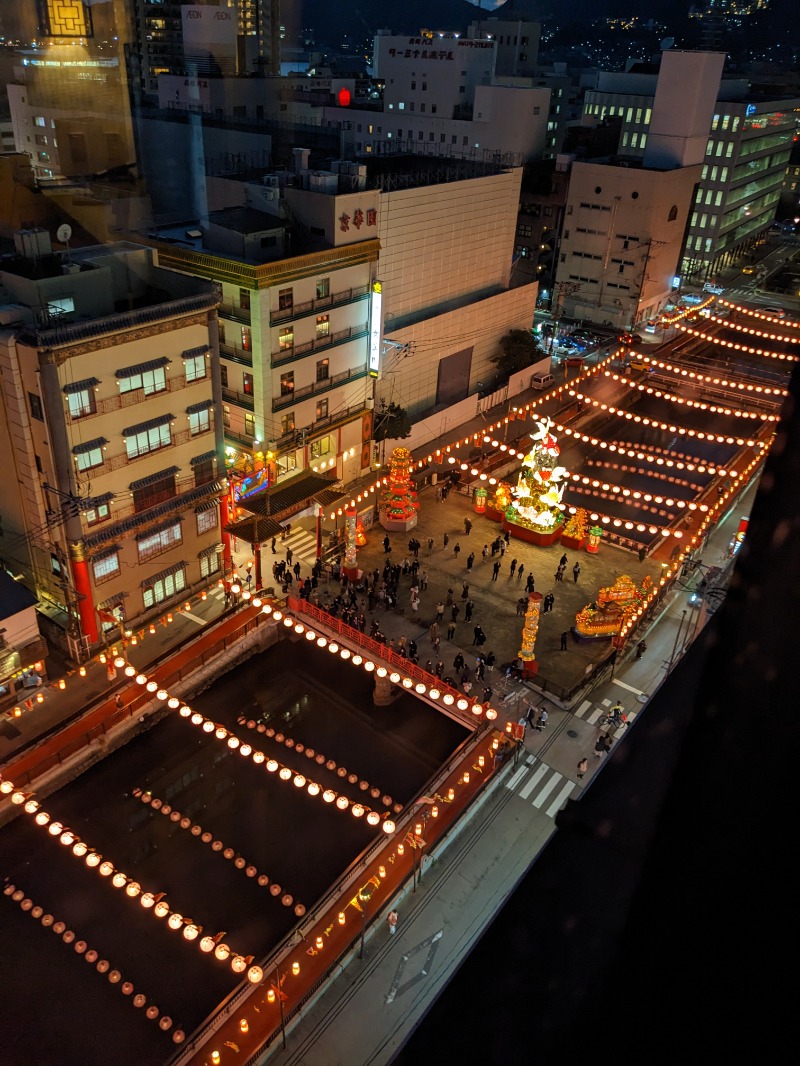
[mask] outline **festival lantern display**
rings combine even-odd
[[[505,512],[504,526],[518,538],[542,545],[552,544],[561,533],[564,520],[562,498],[568,471],[558,463],[560,448],[551,431],[551,422],[549,418],[537,422],[537,432],[531,435],[534,442],[532,449],[522,460],[522,468],[516,487],[512,490],[513,500]],[[525,535],[529,531],[536,536]]]
[[[379,519],[382,526],[388,531],[396,531],[407,532],[416,526],[419,506],[411,477],[413,461],[410,451],[403,447],[396,447],[393,451],[390,460],[390,472],[387,484],[383,491],[379,505]]]
[[[600,542],[603,532],[602,528],[594,524],[589,530],[588,539],[586,545],[586,549],[587,553],[595,554],[598,553]]]
[[[590,640],[616,638],[627,622],[642,607],[652,591],[652,580],[646,576],[639,589],[629,576],[622,575],[617,578],[612,586],[601,588],[595,602],[583,608],[576,616],[574,631],[578,637]]]
[[[523,662],[523,676],[527,678],[536,675],[539,665],[536,659],[534,649],[539,625],[540,607],[543,597],[541,593],[531,592],[528,598],[521,638],[521,647],[518,653],[518,658]]]
[[[357,558],[357,514],[354,507],[348,507],[345,513],[345,550],[343,570],[349,580],[358,580],[362,574],[358,567]]]
[[[583,547],[588,535],[588,512],[583,508],[577,508],[569,518],[563,530],[560,543],[565,547],[579,550]]]
[[[367,536],[361,519],[357,519],[355,533],[355,541],[356,547],[364,547],[367,543]]]
[[[475,513],[480,514],[484,514],[486,509],[487,497],[487,491],[482,485],[475,489],[473,504]]]

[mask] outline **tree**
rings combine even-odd
[[[492,356],[491,360],[502,374],[506,377],[529,366],[545,355],[534,336],[527,330],[514,329],[501,338],[499,344],[502,351]]]
[[[387,404],[383,399],[375,421],[374,439],[378,441],[407,438],[411,433],[413,424],[405,408],[394,402]]]

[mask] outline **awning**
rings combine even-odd
[[[98,496],[86,498],[81,501],[81,511],[84,512],[88,510],[96,509],[97,507],[108,503],[115,498],[116,493],[109,492]]]
[[[102,602],[96,605],[97,610],[111,609],[120,604],[128,595],[128,591],[120,591]]]
[[[103,548],[91,556],[91,561],[97,561],[118,553],[121,549],[120,544],[114,544],[112,545],[108,545]]]
[[[216,450],[212,450],[190,459],[190,465],[194,466],[202,464],[215,459],[217,455]]]
[[[211,350],[208,345],[202,345],[182,352],[182,358],[185,360],[207,355]]]
[[[176,573],[181,570],[185,569],[187,565],[185,561],[181,561],[146,579],[141,582],[141,587],[148,587],[163,579]]]
[[[205,548],[198,552],[198,558],[203,558],[220,553],[225,549],[222,543],[216,543]]]
[[[248,544],[262,544],[279,534],[285,523],[266,516],[251,516],[237,521],[227,526],[225,532],[235,536]]]
[[[162,523],[154,527],[151,527],[146,530],[135,535],[135,540],[139,541],[159,533],[174,526],[176,522],[180,524],[184,519],[182,515],[176,515],[169,519],[169,521]]]
[[[179,472],[179,467],[173,466],[136,481],[129,484],[130,491],[136,491],[172,477]]]
[[[207,500],[195,508],[195,513],[198,514],[212,509],[218,507],[219,500],[215,498],[216,499]]]
[[[84,443],[76,445],[72,448],[72,451],[75,455],[87,453],[101,448],[108,443],[107,439],[103,437],[99,437]]]
[[[123,429],[122,434],[123,438],[136,435],[140,433],[145,432],[171,422],[175,419],[174,415],[170,413],[149,420],[145,422],[129,427]]]
[[[153,506],[103,528],[83,538],[85,547],[90,549],[107,541],[124,535],[152,522],[161,517],[165,518],[171,514],[192,509],[198,500],[203,500],[210,495],[218,497],[224,490],[224,484],[218,481],[207,483]],[[209,501],[212,506],[217,506],[217,498]]]
[[[213,407],[213,399],[209,399],[204,401],[190,405],[186,409],[186,414],[195,414]]]
[[[302,474],[271,489],[264,490],[240,501],[240,505],[255,514],[274,515],[293,509],[298,511],[311,502],[316,493],[331,488],[336,479],[335,474],[327,476],[312,474]]]
[[[96,377],[92,377],[68,384],[64,386],[62,391],[68,395],[82,392],[95,387],[101,383]]]
[[[168,365],[170,361],[166,356],[161,358],[145,362],[128,367],[118,369],[115,373],[115,378],[130,378],[149,371],[162,368]]]

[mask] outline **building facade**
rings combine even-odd
[[[1,275],[5,327],[0,342],[2,373],[2,431],[9,460],[1,470],[6,557],[40,598],[60,612],[70,652],[79,659],[108,632],[135,627],[215,580],[221,567],[221,512],[227,505],[221,429],[214,414],[221,402],[217,341],[217,293],[214,286],[157,268],[150,249],[120,244],[75,253],[66,268],[56,256],[7,262]]]

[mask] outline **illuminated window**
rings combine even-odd
[[[294,347],[294,334],[293,327],[286,327],[288,328],[281,329],[279,335],[279,346],[281,350],[286,350]]]
[[[64,37],[86,37],[92,35],[91,17],[82,0],[45,0],[40,5],[41,22],[40,31],[43,36]]]
[[[319,338],[328,337],[330,334],[330,323],[328,314],[317,316],[316,323],[316,337]]]

